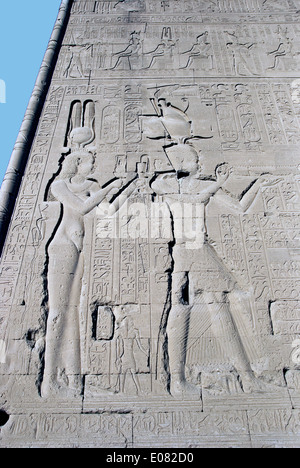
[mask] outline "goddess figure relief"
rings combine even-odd
[[[52,195],[61,205],[61,217],[55,233],[48,247],[48,296],[49,310],[46,329],[45,352],[45,361],[41,393],[44,398],[57,393],[67,396],[79,396],[81,392],[81,381],[80,328],[79,311],[84,269],[84,254],[83,250],[85,231],[84,217],[103,202],[109,203],[111,216],[118,210],[135,188],[135,184],[131,184],[126,190],[120,192],[123,182],[119,180],[114,180],[101,188],[96,180],[91,178],[94,170],[95,158],[93,153],[81,147],[72,152],[64,160],[59,174],[52,184],[51,189]],[[78,133],[82,136],[85,132],[81,128]]]

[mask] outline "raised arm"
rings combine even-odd
[[[85,200],[83,200],[72,192],[68,187],[64,180],[53,182],[52,188],[52,192],[55,197],[59,201],[64,205],[68,206],[82,215],[86,215],[90,212],[103,201],[109,192],[114,188],[120,188],[122,182],[118,180],[113,182],[103,189],[100,190],[91,195],[90,197]]]
[[[110,203],[108,207],[107,214],[108,216],[112,216],[117,212],[120,210],[120,209],[126,202],[130,196],[134,191],[136,188],[136,178],[133,182],[131,182],[129,186],[124,190],[111,202]]]
[[[241,208],[243,212],[246,212],[251,206],[253,204],[261,186],[264,181],[264,179],[262,178],[258,178],[251,187],[242,197],[239,202]]]
[[[158,195],[178,194],[179,192],[179,186],[178,182],[174,173],[167,173],[169,174],[165,174],[161,175],[157,178],[151,183],[151,189]]]
[[[240,202],[243,211],[246,212],[254,202],[256,197],[258,193],[261,188],[274,186],[281,182],[282,178],[273,177],[267,174],[263,175],[261,175],[252,186],[244,195],[241,199]]]
[[[175,194],[175,192],[168,194],[168,198],[173,198],[177,201],[187,203],[207,203],[222,187],[230,176],[230,170],[229,165],[225,163],[216,167],[216,180],[211,182],[212,183],[202,189],[197,193],[187,193]]]
[[[227,205],[232,209],[241,213],[246,213],[248,209],[252,206],[259,192],[260,188],[266,185],[271,186],[276,184],[282,179],[275,179],[272,181],[268,180],[268,176],[263,175],[259,177],[243,195],[239,200],[235,198],[229,194],[227,194],[222,191],[218,194],[219,200],[221,203],[225,203]]]
[[[197,194],[192,199],[199,203],[207,203],[210,199],[212,197],[219,191],[227,180],[230,174],[230,172],[229,167],[224,165],[224,167],[217,168],[216,171],[217,180],[202,190]]]
[[[181,55],[189,54],[190,53],[194,51],[195,50],[195,46],[197,45],[193,45],[192,48],[186,51],[181,53]]]

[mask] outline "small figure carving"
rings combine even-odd
[[[0,103],[6,103],[6,86],[4,81],[0,79]]]
[[[228,35],[228,39],[226,44],[228,49],[232,52],[233,65],[233,69],[236,74],[240,76],[257,75],[251,68],[251,51],[255,45],[254,42],[242,42],[237,36],[235,32],[224,31]]]
[[[65,158],[60,173],[53,183],[51,189],[53,195],[61,204],[63,208],[63,213],[61,221],[53,239],[48,248],[49,263],[48,270],[49,313],[47,323],[44,378],[42,386],[42,396],[47,397],[53,392],[57,393],[66,387],[76,395],[80,395],[81,375],[80,340],[79,314],[78,309],[80,303],[81,289],[81,283],[83,275],[83,261],[84,217],[100,204],[113,189],[121,188],[122,182],[118,180],[111,183],[105,188],[100,188],[95,180],[90,178],[93,171],[95,159],[94,155],[84,150],[77,150]]]
[[[71,55],[68,65],[63,74],[65,77],[78,78],[83,78],[87,76],[84,70],[83,61],[83,57],[86,53],[86,52],[92,48],[92,45],[86,44],[88,45],[77,45],[69,46],[68,50]]]
[[[151,59],[148,67],[145,67],[149,69],[155,66],[159,66],[160,62],[165,66],[167,62],[173,59],[173,52],[176,45],[176,42],[172,40],[172,35],[171,28],[164,27],[162,34],[161,41],[155,49],[151,51],[144,54],[145,56],[150,55]]]
[[[137,394],[140,394],[142,391],[138,374],[138,367],[134,351],[135,343],[144,355],[148,357],[148,351],[144,349],[142,344],[139,330],[134,325],[132,317],[126,315],[126,310],[121,307],[118,316],[117,314],[115,335],[116,343],[116,365],[118,369],[118,377],[116,385],[116,389],[118,393],[125,393],[125,385],[127,376],[130,374],[135,385]]]
[[[292,344],[293,351],[291,357],[292,361],[296,366],[300,367],[300,339],[295,339]]]
[[[288,29],[284,30],[280,27],[278,27],[279,43],[278,47],[274,50],[268,52],[268,56],[272,57],[274,61],[272,66],[269,67],[269,70],[273,70],[278,69],[283,58],[292,58],[296,55],[294,52],[293,43],[288,34]]]
[[[181,53],[181,55],[187,55],[188,59],[187,64],[181,69],[194,68],[199,68],[196,63],[200,60],[205,62],[204,68],[213,69],[213,56],[212,47],[208,40],[208,31],[202,34],[197,37],[197,42],[193,45],[191,49],[185,52]],[[207,62],[210,61],[208,68],[207,66]]]
[[[132,63],[133,59],[138,59],[139,55],[142,45],[140,37],[140,33],[134,31],[131,33],[131,37],[128,46],[123,50],[112,55],[118,59],[115,64],[112,68],[113,71],[122,65],[128,69],[132,69]]]

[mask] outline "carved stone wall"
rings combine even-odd
[[[1,258],[0,271],[0,447],[299,447],[300,423],[300,174],[299,170],[300,120],[299,78],[300,54],[299,0],[73,0],[65,35],[33,142]]]

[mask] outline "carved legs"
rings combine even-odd
[[[219,340],[224,349],[224,352],[230,356],[232,362],[238,371],[243,372],[251,371],[251,367],[234,320],[232,316],[228,299],[227,294],[223,293],[203,293],[204,299],[210,313],[213,333]],[[222,344],[226,342],[226,346]]]
[[[229,358],[239,374],[244,392],[249,393],[255,391],[262,391],[263,387],[259,380],[255,377],[248,357],[235,321],[232,315],[230,299],[238,295],[239,290],[234,290],[231,294],[212,292],[196,291],[190,281],[188,273],[174,273],[173,284],[172,306],[169,317],[167,326],[169,365],[171,382],[170,389],[172,395],[184,394],[189,395],[201,392],[195,385],[187,383],[185,372],[188,340],[190,324],[190,319],[194,304],[196,305],[199,301],[205,303],[210,314],[212,331],[214,335],[220,343],[225,356]]]
[[[46,397],[53,393],[59,392],[62,394],[78,396],[81,390],[81,368],[80,345],[79,309],[83,268],[83,258],[78,252],[74,244],[70,243],[69,245],[63,247],[54,245],[49,247],[49,266],[48,279],[49,301],[49,313],[47,322],[45,356],[45,364],[43,381],[42,386],[42,396]],[[61,255],[63,251],[64,259],[62,262]]]
[[[229,299],[227,294],[223,293],[204,293],[204,298],[211,316],[212,329],[215,336],[219,341],[223,350],[224,354],[228,356],[238,372],[240,376],[243,389],[246,393],[260,389],[258,382],[253,373],[250,362],[241,339],[241,337],[231,312]]]
[[[189,328],[191,309],[192,308],[189,304],[189,282],[188,273],[175,273],[173,276],[173,287],[172,306],[168,320],[167,329],[168,343],[169,365],[171,380],[170,387],[170,391],[173,396],[185,394],[196,395],[200,395],[200,390],[195,386],[188,383],[186,379],[185,372]]]

